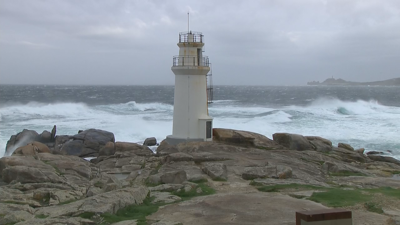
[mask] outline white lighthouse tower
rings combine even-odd
[[[179,33],[179,41],[177,45],[179,46],[179,55],[173,57],[173,64],[171,69],[175,75],[174,109],[173,118],[173,131],[172,135],[167,136],[167,142],[171,144],[177,144],[182,142],[197,141],[212,141],[212,119],[208,113],[207,84],[207,74],[210,70],[210,65],[208,57],[203,55],[204,38],[201,32],[195,32],[189,31]]]

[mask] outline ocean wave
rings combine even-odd
[[[131,114],[144,113],[151,113],[168,112],[172,112],[173,108],[173,106],[168,104],[155,102],[153,103],[137,103],[134,101],[129,101],[131,102],[116,104],[102,105],[96,106],[93,108],[100,110],[117,114],[127,115]]]

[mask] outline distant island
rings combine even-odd
[[[362,86],[400,86],[400,78],[395,78],[381,81],[367,82],[354,82],[348,81],[341,79],[329,78],[322,82],[316,81],[307,82],[307,85],[343,85]]]

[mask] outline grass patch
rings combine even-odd
[[[289,194],[289,196],[295,198],[300,199],[304,199],[305,197],[305,196],[293,194]]]
[[[118,211],[115,215],[107,213],[103,214],[102,216],[105,222],[110,223],[115,223],[120,221],[129,220],[137,220],[138,225],[147,225],[146,216],[147,216],[157,212],[160,206],[167,205],[164,203],[152,203],[155,197],[147,197],[142,204],[138,205],[131,205],[122,209],[118,210]],[[190,199],[197,196],[201,196],[213,194],[215,193],[215,190],[210,187],[204,182],[198,183],[198,187],[188,192],[181,191],[181,192],[176,191],[171,193],[180,197],[181,197],[183,201]],[[198,194],[196,190],[200,187],[202,191]],[[94,214],[90,215],[90,219]]]
[[[48,217],[48,215],[40,214],[36,215],[35,214],[35,218],[44,219]]]
[[[80,214],[77,216],[82,218],[89,219],[90,219],[96,214],[92,212],[84,212]]]
[[[195,188],[187,192],[183,191],[185,190],[179,191],[175,191],[171,194],[181,197],[182,201],[185,201],[190,199],[194,197],[208,195],[215,194],[215,190],[207,185],[206,183],[199,183],[197,188]],[[201,192],[199,193],[197,193],[198,188],[201,188]]]
[[[255,148],[263,150],[275,150],[273,147],[269,147],[259,146],[254,146]]]
[[[145,225],[147,224],[146,220],[146,216],[147,216],[156,212],[160,206],[165,205],[164,203],[158,203],[154,204],[150,202],[152,202],[154,198],[153,197],[149,197],[144,200],[142,204],[138,205],[131,205],[122,209],[118,210],[116,214],[115,215],[107,213],[103,214],[102,216],[106,222],[110,223],[114,223],[126,220],[137,220],[137,224],[140,225]]]
[[[103,188],[104,184],[100,181],[98,181],[94,183],[93,186],[100,188]]]
[[[367,189],[364,191],[370,192],[368,193],[375,194],[380,193],[387,196],[392,197],[399,199],[400,199],[400,191],[399,189],[395,189],[390,187],[380,187],[382,188],[372,189]]]
[[[367,176],[364,174],[359,172],[345,171],[342,171],[338,172],[333,172],[329,174],[332,176]]]
[[[301,184],[280,184],[265,186],[257,186],[260,184],[256,182],[250,183],[252,185],[256,185],[258,190],[264,192],[278,192],[282,190],[297,190],[295,191],[302,190],[323,190],[327,188],[317,186]]]
[[[314,163],[319,165],[323,165],[324,163],[324,161],[316,160],[312,160],[305,158],[301,157],[300,159],[306,162]]]
[[[211,180],[215,181],[219,181],[223,182],[228,181],[226,179],[218,177],[217,176],[216,178]]]
[[[392,173],[394,175],[400,174],[400,171],[392,171],[389,173]]]
[[[364,204],[364,206],[368,211],[377,213],[382,214],[383,212],[382,208],[379,205],[372,202],[368,202]]]
[[[205,178],[200,178],[202,179],[194,180],[189,180],[190,182],[198,184],[203,183],[205,183],[209,181]]]
[[[370,201],[370,200],[372,196],[370,195],[363,194],[360,190],[352,190],[332,189],[328,189],[327,191],[323,192],[314,192],[310,198],[308,199],[310,200],[321,203],[328,206],[333,207],[339,207],[350,206],[354,205],[358,203],[366,202]]]

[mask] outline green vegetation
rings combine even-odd
[[[114,223],[125,220],[137,220],[137,224],[140,225],[145,225],[147,224],[146,220],[146,216],[147,216],[156,212],[160,206],[164,205],[166,204],[160,203],[153,204],[152,202],[155,198],[149,197],[144,200],[142,204],[138,205],[131,205],[122,209],[118,210],[116,214],[115,215],[107,213],[103,214],[102,216],[106,222],[110,223]]]
[[[363,194],[360,190],[346,190],[334,188],[328,190],[324,192],[314,192],[310,198],[308,199],[310,200],[321,203],[328,206],[333,207],[338,207],[349,206],[354,205],[358,203],[366,202],[370,201],[370,200],[372,196],[370,195]]]
[[[338,172],[333,172],[329,174],[332,176],[367,176],[364,174],[359,172],[345,171],[342,171]]]
[[[227,180],[223,178],[218,177],[214,179],[211,180],[215,181],[219,181],[223,182],[227,181]]]
[[[315,192],[308,198],[304,196],[300,195],[293,194],[289,194],[290,197],[301,199],[306,199],[320,203],[330,207],[343,207],[350,206],[358,204],[363,204],[365,208],[369,211],[379,213],[383,213],[382,209],[379,205],[372,201],[375,195],[383,195],[392,198],[400,199],[400,190],[388,187],[384,187],[372,189],[352,189],[346,186],[338,186],[329,188],[317,186],[310,185],[296,184],[282,184],[270,185],[266,186],[261,183],[255,181],[251,181],[250,184],[256,187],[259,191],[268,192],[288,192],[292,191],[313,190],[319,190],[319,192]]]
[[[104,184],[100,181],[98,181],[94,183],[94,186],[100,188],[102,188]]]
[[[208,195],[215,194],[215,190],[210,187],[205,183],[199,183],[197,188],[193,188],[193,189],[187,192],[183,191],[185,190],[179,191],[175,191],[171,193],[175,195],[181,197],[182,201],[185,201],[190,199],[194,197]],[[200,187],[201,188],[201,192],[198,193],[197,191]]]
[[[43,214],[39,214],[34,216],[36,217],[34,218],[44,219],[48,217],[48,216]]]
[[[368,202],[364,204],[364,206],[368,211],[377,213],[382,214],[383,212],[382,208],[378,205],[374,203],[370,202]]]
[[[321,190],[326,189],[326,188],[318,186],[301,184],[294,184],[296,183],[290,184],[280,184],[265,186],[261,185],[261,184],[254,181],[249,183],[251,184],[249,185],[254,185],[259,191],[266,192],[278,192],[284,190],[294,190],[298,191],[303,190]]]
[[[377,194],[379,193],[387,196],[392,197],[399,199],[400,199],[400,191],[397,189],[396,189],[389,187],[380,187],[382,188],[372,189],[366,189],[367,192],[373,194]]]
[[[78,216],[82,218],[89,219],[90,219],[96,214],[92,212],[85,212],[78,215]]]
[[[152,203],[155,197],[147,197],[142,204],[138,205],[131,205],[119,210],[118,210],[116,214],[104,213],[106,214],[101,215],[102,219],[100,224],[110,224],[126,220],[137,220],[137,225],[147,225],[146,216],[150,215],[158,211],[159,207],[167,204],[164,203]],[[176,195],[182,198],[182,201],[187,200],[194,197],[199,196],[214,194],[215,190],[210,187],[203,181],[199,181],[198,186],[187,192],[183,191],[184,190],[172,192],[172,194]],[[94,220],[95,213],[86,212],[79,215],[80,217]],[[197,192],[198,189],[201,188],[201,191]]]

